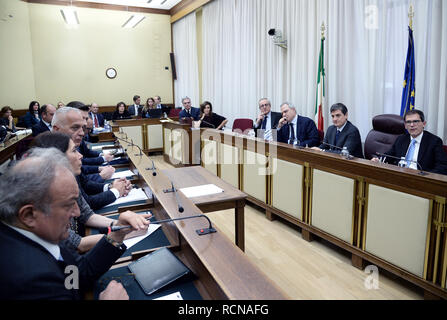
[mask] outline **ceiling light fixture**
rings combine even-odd
[[[71,26],[79,25],[79,20],[77,14],[77,13],[74,9],[70,7],[71,8],[60,9],[61,13],[66,24],[70,25]]]
[[[135,28],[141,21],[145,19],[145,16],[141,15],[132,15],[123,25],[122,27],[125,28]]]

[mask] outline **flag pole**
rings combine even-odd
[[[409,18],[409,25],[411,30],[413,30],[413,20],[415,13],[413,4],[410,4],[408,16]]]
[[[325,34],[326,28],[323,20],[321,27],[321,38],[324,43],[325,40]],[[322,86],[323,90],[320,91],[320,101],[323,101],[323,97],[324,85],[324,71],[323,73]],[[323,71],[324,69],[324,61],[322,61]]]

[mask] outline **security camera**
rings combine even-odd
[[[280,30],[276,29],[269,29],[268,34],[268,35],[273,37],[274,44],[281,47],[285,49],[287,49],[287,40],[283,38],[282,33]]]

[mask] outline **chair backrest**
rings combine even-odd
[[[233,123],[233,127],[232,130],[233,132],[237,131],[240,133],[247,134],[247,132],[253,128],[253,120],[251,119],[241,118],[239,119],[235,119]]]
[[[19,160],[21,159],[24,154],[28,151],[31,143],[34,139],[33,135],[28,137],[23,139],[18,142],[16,148],[16,159]]]
[[[168,116],[171,117],[179,117],[179,115],[182,109],[180,108],[174,108],[176,109],[171,109]]]
[[[443,149],[446,154],[447,154],[447,145],[443,145]]]
[[[318,130],[318,131],[320,142],[321,144],[324,140],[324,131],[322,130]]]
[[[403,118],[401,116],[393,114],[382,114],[374,117],[372,121],[373,129],[369,133],[365,141],[364,150],[366,160],[367,159],[371,159],[377,152],[384,153],[390,149],[394,143],[397,137],[405,133],[405,126]]]

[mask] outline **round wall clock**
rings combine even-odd
[[[113,68],[108,68],[106,71],[106,76],[110,79],[114,79],[117,75],[117,73],[115,69]]]

